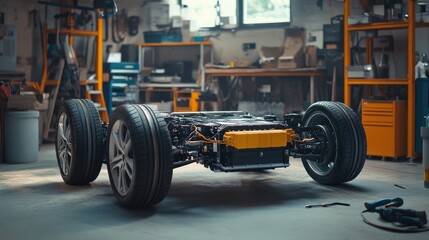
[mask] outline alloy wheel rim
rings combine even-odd
[[[329,174],[334,168],[335,167],[336,157],[335,158],[330,160],[326,159],[324,159],[320,161],[315,161],[307,160],[308,165],[312,170],[314,172],[318,175],[321,176],[325,176]],[[317,126],[318,125],[322,125],[327,129],[325,130],[330,131],[330,133],[333,137],[333,144],[335,145],[334,149],[336,149],[333,151],[337,151],[337,137],[333,127],[333,125],[331,121],[326,115],[322,113],[313,117],[308,120],[306,126],[313,126],[317,125],[312,123],[314,122],[318,122]]]
[[[111,131],[109,143],[109,165],[113,182],[118,193],[122,196],[127,195],[130,190],[131,185],[133,181],[134,171],[134,157],[131,138],[130,131],[123,121],[119,120],[114,123]]]
[[[60,116],[58,124],[57,143],[57,150],[59,158],[59,162],[60,168],[63,174],[67,176],[70,172],[72,161],[72,148],[73,148],[72,144],[71,127],[70,122],[66,114],[62,113]]]

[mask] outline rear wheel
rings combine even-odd
[[[55,141],[57,160],[61,175],[65,183],[74,185],[86,184],[95,180],[99,174],[102,165],[103,155],[103,132],[102,123],[95,105],[90,100],[78,99],[72,99],[64,102],[60,111],[57,123],[56,132],[56,141]]]
[[[338,184],[350,181],[357,177],[363,168],[366,156],[366,136],[362,125],[358,117],[353,110],[343,103],[331,102],[317,102],[308,108],[302,120],[303,126],[310,127],[316,127],[320,129],[320,135],[315,137],[326,142],[326,153],[323,158],[317,159],[313,159],[303,158],[302,161],[307,173],[316,181],[322,184]]]
[[[119,107],[113,112],[107,135],[107,153],[108,159],[107,163],[110,182],[114,193],[120,204],[129,208],[139,208],[154,205],[162,201],[168,192],[171,183],[173,166],[172,159],[172,147],[169,133],[164,119],[145,105],[124,105]]]

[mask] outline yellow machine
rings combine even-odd
[[[200,93],[199,91],[187,90],[178,90],[174,91],[174,107],[173,111],[176,112],[195,112],[199,110],[199,102],[198,100]]]

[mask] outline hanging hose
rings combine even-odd
[[[121,43],[125,39],[127,28],[127,20],[128,18],[125,9],[122,9],[120,16],[116,15],[112,17],[112,38],[113,42],[117,43]]]

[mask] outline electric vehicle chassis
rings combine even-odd
[[[73,99],[63,103],[57,122],[55,146],[58,164],[64,182],[71,185],[87,184],[95,180],[99,174],[102,164],[106,163],[112,189],[120,205],[130,208],[140,208],[155,205],[164,199],[171,184],[173,169],[193,163],[198,163],[216,172],[255,171],[266,169],[284,168],[289,166],[289,157],[301,158],[307,173],[319,184],[335,185],[350,181],[357,177],[363,168],[366,156],[366,137],[358,116],[346,104],[335,102],[318,102],[311,105],[303,116],[296,114],[286,114],[282,120],[277,120],[275,116],[256,117],[237,111],[159,113],[144,105],[130,104],[120,106],[113,111],[110,124],[103,124],[100,119],[97,108],[91,100]]]

